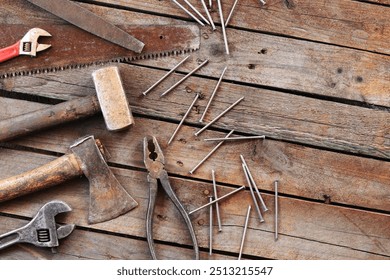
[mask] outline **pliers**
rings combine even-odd
[[[144,162],[146,167],[149,172],[147,178],[149,185],[149,198],[146,221],[146,232],[148,244],[151,255],[154,260],[157,259],[154,246],[153,235],[152,228],[153,230],[153,216],[158,187],[158,180],[170,199],[178,210],[183,218],[187,226],[192,239],[195,253],[195,259],[199,260],[199,250],[196,236],[190,219],[185,209],[175,194],[170,184],[167,171],[165,169],[165,159],[161,149],[155,137],[149,136],[144,138]]]
[[[36,53],[47,49],[52,46],[49,44],[39,44],[37,39],[41,36],[52,36],[48,32],[42,29],[38,28],[32,28],[25,34],[23,38],[14,44],[5,48],[0,49],[0,62],[2,62],[10,59],[20,55],[25,55],[36,56]]]

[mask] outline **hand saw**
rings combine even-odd
[[[52,47],[33,58],[26,56],[20,57],[0,63],[0,78],[12,76],[59,70],[109,62],[120,62],[159,57],[195,51],[200,45],[199,27],[195,25],[147,25],[139,26],[119,25],[117,26],[144,42],[145,46],[142,53],[138,54],[100,38],[54,17],[50,16],[40,20],[26,16],[26,14],[42,14],[42,10],[30,4],[22,4],[29,2],[16,0],[10,1],[0,0],[0,5],[4,13],[12,14],[13,21],[8,17],[0,16],[0,48],[6,47],[14,43],[30,29],[34,27],[40,27],[48,32],[53,36],[43,39],[41,43],[49,43]]]

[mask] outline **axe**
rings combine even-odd
[[[0,121],[0,141],[10,140],[19,136],[67,122],[76,120],[93,115],[101,111],[102,113],[108,130],[113,131],[121,130],[130,126],[134,121],[123,87],[118,68],[114,66],[110,66],[94,71],[92,75],[97,95],[93,95],[74,99],[54,105],[38,110]]]
[[[109,168],[104,158],[99,140],[95,140],[93,136],[88,136],[77,141],[70,147],[71,153],[66,154],[51,162],[30,171],[6,179],[0,180],[0,202],[4,201],[53,186],[84,174],[90,182],[90,190],[89,194],[90,200],[88,222],[92,224],[109,220],[126,213],[136,207],[139,204],[127,193],[123,187],[117,180]]]

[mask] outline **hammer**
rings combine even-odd
[[[88,136],[75,142],[70,148],[73,153],[66,154],[53,161],[25,173],[14,176],[6,179],[0,180],[0,202],[8,200],[52,186],[56,185],[78,176],[85,175],[89,181],[90,185],[90,199],[88,223],[92,224],[106,221],[117,217],[135,208],[138,204],[126,191],[123,187],[117,180],[109,168],[104,158],[99,140],[95,140],[93,136]]]
[[[117,67],[111,66],[94,71],[92,75],[97,95],[79,98],[64,102],[35,111],[0,121],[0,141],[6,141],[29,133],[35,131],[50,127],[63,123],[76,120],[96,114],[101,110],[108,130],[113,131],[121,130],[133,124],[134,120],[129,106],[125,94]]]

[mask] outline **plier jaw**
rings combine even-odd
[[[144,144],[143,142],[144,148],[144,163],[149,172],[149,176],[150,176],[155,179],[159,179],[163,170],[164,170],[165,160],[164,156],[160,147],[155,137],[153,136],[146,136],[144,139]]]

